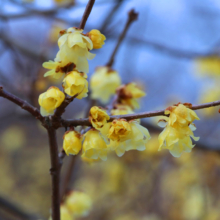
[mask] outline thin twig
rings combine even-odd
[[[2,86],[0,86],[0,96],[6,99],[7,99],[21,107],[23,109],[27,111],[31,114],[36,118],[42,122],[44,122],[44,117],[40,114],[39,110],[31,105],[26,101],[21,99],[14,95],[4,90]]]
[[[51,163],[51,167],[50,171],[52,182],[52,220],[60,220],[60,163],[58,155],[58,148],[56,135],[56,131],[53,127],[49,125],[49,127],[47,128],[49,140],[50,153]]]
[[[141,118],[145,118],[159,116],[165,116],[164,111],[166,110],[161,110],[157,111],[153,111],[140,113],[134,114],[120,115],[110,116],[110,120],[107,122],[110,122],[116,119],[120,119],[122,118],[127,120],[129,120],[127,121]],[[61,122],[63,127],[64,126],[77,126],[81,125],[82,126],[91,126],[91,124],[89,120],[89,118],[84,118],[82,119],[64,120],[64,118]],[[193,110],[197,110],[211,107],[218,106],[220,105],[220,100],[218,100],[218,101],[206,103],[198,105],[194,105],[190,108]]]
[[[115,48],[111,56],[109,61],[106,65],[106,66],[111,67],[113,65],[114,59],[115,56],[118,50],[120,45],[124,38],[129,28],[133,21],[136,21],[138,18],[138,13],[135,12],[133,8],[132,10],[129,11],[128,15],[128,19],[125,26],[123,31],[119,38]]]
[[[79,26],[79,29],[84,29],[86,22],[90,14],[92,9],[95,2],[95,0],[89,0],[88,2],[82,18]]]

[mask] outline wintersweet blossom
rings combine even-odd
[[[69,154],[74,155],[78,154],[82,147],[82,138],[80,134],[76,131],[67,131],[64,135],[63,148],[67,155],[69,156]]]
[[[65,93],[66,93],[71,96],[73,96],[77,95],[76,98],[81,99],[88,96],[88,81],[86,80],[87,76],[86,74],[78,72],[78,71],[75,70],[68,73],[63,80],[63,86]]]
[[[108,114],[107,115],[106,110],[105,110],[100,107],[94,106],[90,109],[89,118],[89,119],[92,124],[92,126],[98,130],[102,128],[107,122],[110,118]]]
[[[159,138],[159,151],[162,149],[168,149],[173,156],[176,157],[180,157],[183,151],[184,152],[191,152],[191,150],[195,145],[192,144],[192,142],[191,138],[198,142],[199,138],[194,136],[193,132],[196,128],[194,124],[187,125],[183,126],[177,123],[170,125],[169,120],[171,119],[167,118],[163,123],[161,126],[166,128],[160,133],[158,140]]]
[[[90,129],[84,136],[85,138],[83,144],[82,158],[83,157],[85,157],[91,159],[97,159],[99,158],[103,160],[103,161],[107,160],[107,153],[108,151],[107,146],[105,141],[98,130],[92,129]]]
[[[139,88],[138,87],[136,83],[128,83],[128,84],[120,86],[117,90],[118,98],[119,96],[119,101],[123,104],[129,105],[130,106],[134,109],[139,107],[138,99],[145,96],[147,94]]]
[[[89,212],[91,209],[92,205],[92,201],[91,199],[86,193],[77,191],[72,191],[67,197],[65,203],[66,207],[68,208],[71,214],[75,217],[83,217],[88,216]]]
[[[169,125],[173,126],[176,123],[180,125],[178,126],[188,126],[188,124],[192,123],[195,119],[198,120],[200,120],[196,113],[192,110],[189,108],[185,106],[187,106],[191,107],[191,104],[187,103],[184,104],[186,105],[180,104],[179,104],[176,106],[172,106],[168,107],[165,111],[165,114],[168,115],[169,113],[169,119],[168,121]]]
[[[115,94],[116,90],[120,85],[121,84],[121,80],[119,75],[116,71],[111,69],[111,68],[104,66],[102,67],[98,67],[92,76],[90,82],[91,93],[91,97],[94,99],[98,99],[99,100],[103,103],[107,103],[111,97],[111,96]]]
[[[40,95],[38,100],[40,107],[41,105],[40,112],[42,116],[45,116],[51,115],[54,113],[55,109],[59,107],[64,100],[65,98],[65,96],[63,92],[59,90],[59,88],[52,86],[45,92]]]
[[[196,60],[195,65],[196,63],[196,68],[197,72],[204,75],[208,75],[216,77],[216,76],[220,76],[220,57],[218,56],[211,56],[207,57],[203,57]]]
[[[103,48],[101,47],[105,44],[104,42],[106,39],[105,35],[101,34],[102,33],[98,30],[95,29],[91,30],[88,34],[89,38],[92,40],[93,46],[94,49],[98,49]]]
[[[130,106],[121,104],[117,104],[117,106],[116,104],[112,110],[111,109],[111,114],[114,115],[122,115],[129,114],[133,114],[134,112]]]
[[[96,56],[88,51],[93,49],[93,44],[90,38],[82,33],[83,31],[82,29],[74,28],[70,28],[65,31],[61,31],[62,36],[60,37],[58,41],[58,45],[60,49],[56,56],[55,61],[61,61],[66,64],[70,63],[68,62],[73,62],[75,65],[77,70],[86,73],[88,73],[89,68],[87,59],[90,60],[94,58]]]
[[[146,149],[146,144],[150,138],[150,135],[147,129],[140,125],[139,124],[138,122],[134,120],[126,123],[123,123],[124,119],[119,119],[119,122],[112,126],[110,129],[114,130],[114,132],[110,131],[108,136],[110,140],[110,143],[108,147],[112,150],[114,150],[119,157],[123,155],[126,151],[133,150],[137,150],[142,151]]]
[[[69,66],[73,64],[71,62],[66,64],[60,61],[61,62],[56,62],[49,60],[51,61],[45,62],[43,63],[43,67],[47,69],[51,69],[45,73],[43,77],[52,76],[56,79],[58,79],[62,77],[66,72]]]
[[[73,218],[69,210],[68,209],[65,205],[61,205],[60,208],[60,220],[73,220]],[[52,217],[50,216],[49,220],[52,220]]]

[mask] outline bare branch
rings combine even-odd
[[[60,163],[58,155],[58,148],[56,134],[56,130],[52,127],[50,126],[47,128],[49,140],[50,153],[51,163],[51,167],[50,171],[52,182],[52,220],[60,220]]]
[[[89,0],[88,2],[82,18],[79,26],[80,29],[84,29],[86,22],[90,14],[92,9],[95,2],[95,0]]]
[[[44,117],[40,114],[39,110],[31,105],[26,101],[21,99],[14,95],[4,90],[2,86],[0,86],[0,96],[6,99],[7,99],[21,107],[23,109],[27,111],[34,116],[34,117],[42,122],[44,122]]]
[[[133,8],[132,10],[129,11],[128,15],[128,19],[125,26],[123,31],[119,38],[115,48],[111,56],[109,61],[106,65],[106,66],[111,67],[113,65],[114,59],[115,56],[118,50],[120,45],[124,38],[129,28],[133,21],[136,21],[138,18],[138,13],[135,12]]]
[[[141,118],[145,118],[159,116],[167,116],[164,114],[165,108],[164,110],[154,111],[140,113],[134,114],[120,115],[110,116],[110,120],[107,122],[110,122],[116,119],[118,119],[122,118],[128,120],[132,120]],[[84,118],[82,119],[64,120],[64,118],[61,122],[63,127],[64,126],[76,126],[80,125],[85,126],[91,126],[91,124],[89,120],[89,118]],[[220,99],[219,101],[211,102],[199,105],[194,105],[190,108],[193,110],[197,110],[211,107],[218,106],[220,105]]]

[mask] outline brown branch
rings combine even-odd
[[[89,0],[88,2],[82,18],[79,26],[79,29],[84,29],[85,25],[90,14],[92,9],[95,2],[95,0]]]
[[[120,115],[110,116],[110,120],[107,122],[110,122],[116,119],[118,119],[122,118],[128,120],[132,120],[141,118],[145,118],[159,116],[166,116],[164,113],[165,109],[163,110],[146,112],[135,114]],[[61,122],[63,127],[64,126],[76,126],[80,125],[85,126],[91,126],[91,124],[88,118],[84,118],[82,119],[64,120],[64,118]],[[211,107],[218,106],[220,105],[220,99],[219,101],[211,102],[203,104],[198,105],[194,105],[190,108],[193,110],[197,110]]]
[[[26,101],[21,99],[14,95],[4,90],[2,86],[0,86],[0,96],[6,99],[7,99],[21,107],[23,109],[27,111],[34,116],[34,117],[42,122],[44,122],[44,117],[40,114],[39,110],[31,105]]]
[[[49,141],[50,152],[51,164],[50,172],[52,181],[52,220],[60,220],[60,163],[58,155],[58,148],[56,135],[56,131],[50,124],[47,129],[48,133]]]
[[[123,31],[119,38],[115,48],[111,56],[109,61],[106,65],[106,66],[111,67],[113,65],[114,59],[115,56],[118,50],[120,45],[124,38],[131,24],[138,19],[138,13],[135,12],[133,8],[132,10],[129,11],[128,15],[128,19],[125,26]]]

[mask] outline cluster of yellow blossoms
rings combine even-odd
[[[43,63],[43,67],[49,69],[44,76],[51,76],[56,79],[62,78],[63,82],[63,88],[65,93],[70,96],[76,96],[76,98],[81,99],[87,96],[88,90],[87,72],[89,71],[88,60],[95,58],[95,54],[88,52],[93,49],[98,49],[102,47],[104,43],[105,36],[97,30],[93,30],[86,34],[83,34],[83,29],[74,28],[70,28],[60,32],[61,36],[58,41],[59,50],[54,61],[51,61]],[[41,107],[41,114],[44,116],[52,115],[57,107],[58,108],[65,99],[65,95],[59,88],[55,87],[50,87],[47,91],[40,95],[39,99],[39,103]]]
[[[89,212],[91,209],[92,205],[92,201],[91,199],[88,195],[83,192],[77,191],[71,191],[67,196],[64,203],[62,204],[60,208],[61,220],[74,220],[75,218],[88,216]],[[51,216],[49,220],[53,219],[51,218]]]
[[[165,117],[165,119],[159,121],[158,125],[165,128],[161,134],[159,136],[159,144],[160,142],[159,150],[164,149],[168,149],[173,156],[175,157],[179,157],[182,153],[183,152],[191,152],[191,150],[194,146],[191,139],[192,138],[197,141],[200,138],[195,137],[193,133],[193,132],[196,128],[194,124],[192,122],[195,120],[199,120],[199,119],[195,112],[187,107],[188,103],[184,104],[186,105],[180,104],[176,106],[172,106],[166,109],[165,114],[170,116],[169,117]]]
[[[116,119],[111,122],[107,122],[110,118],[106,111],[99,107],[95,106],[90,109],[90,116],[89,118],[93,128],[86,132],[84,136],[84,140],[82,144],[82,136],[78,132],[74,131],[67,132],[64,136],[64,149],[67,154],[76,154],[82,149],[82,157],[92,159],[96,159],[107,160],[107,153],[110,151],[115,151],[118,156],[122,156],[126,151],[133,150],[137,150],[142,151],[146,149],[146,142],[150,139],[150,135],[147,129],[140,125],[137,120],[127,121],[124,119]],[[72,136],[71,141],[69,138],[71,133]]]

